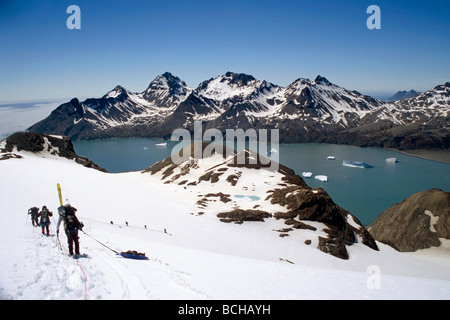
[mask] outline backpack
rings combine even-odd
[[[28,214],[31,214],[33,216],[37,216],[38,212],[39,212],[39,208],[35,207],[31,207],[33,208],[30,208]]]
[[[64,208],[64,213],[62,214],[60,213],[63,218],[64,224],[65,229],[71,234],[75,234],[78,230],[80,225],[80,223],[75,214],[77,210],[77,209],[69,205],[65,205]]]
[[[41,212],[41,222],[48,222],[49,220],[49,216],[52,216],[52,213],[45,207],[44,206]]]

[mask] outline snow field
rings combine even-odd
[[[195,190],[174,184],[162,184],[158,177],[137,172],[110,174],[86,168],[67,159],[41,156],[22,152],[24,159],[12,159],[0,162],[0,175],[3,179],[0,194],[0,250],[2,257],[0,264],[0,299],[59,299],[63,300],[127,299],[376,299],[448,299],[450,295],[449,254],[439,249],[403,254],[381,244],[379,252],[358,244],[348,247],[350,260],[341,260],[316,250],[316,233],[304,230],[282,238],[276,230],[286,227],[282,221],[267,218],[266,222],[222,223],[215,215],[221,208],[221,201],[213,202],[204,215],[196,215],[198,194]],[[40,228],[32,227],[27,211],[30,207],[46,205],[54,214],[50,229],[54,236],[59,203],[56,187],[57,182],[61,183],[64,202],[68,201],[78,209],[77,216],[85,223],[84,233],[80,233],[80,250],[89,257],[75,260],[67,255],[66,237],[61,227],[60,236],[62,250],[58,248],[57,236],[43,237]],[[121,258],[103,244],[116,251],[136,250],[147,254],[148,261]],[[243,184],[254,183],[254,193],[264,198],[265,185],[258,180],[242,180]],[[378,267],[379,274],[367,272],[371,266]],[[310,246],[303,243],[307,238],[313,241]],[[249,206],[258,201],[245,200]],[[378,288],[370,288],[371,280]],[[319,229],[321,224],[310,222]],[[215,192],[228,190],[209,190]]]

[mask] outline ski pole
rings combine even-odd
[[[59,233],[57,233],[57,245],[58,249],[62,251],[62,246],[60,242],[59,235]]]

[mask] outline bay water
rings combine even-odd
[[[292,169],[300,176],[303,172],[312,172],[312,178],[303,178],[308,185],[314,188],[321,187],[332,197],[333,201],[356,216],[365,226],[373,222],[378,215],[392,205],[401,201],[414,193],[432,188],[437,188],[450,192],[450,165],[406,155],[395,151],[375,148],[363,148],[352,146],[324,144],[280,144],[278,152],[280,163]],[[144,170],[153,164],[170,156],[172,148],[179,143],[168,141],[166,147],[155,146],[165,141],[147,138],[125,138],[83,141],[73,141],[74,147],[78,155],[85,156],[112,173]],[[363,161],[374,167],[365,169],[342,166],[343,160],[358,161]],[[327,183],[316,179],[315,175],[326,175],[328,179]],[[397,157],[398,163],[386,163],[386,158]],[[329,156],[333,156],[335,160],[328,160]]]

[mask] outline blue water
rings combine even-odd
[[[238,198],[248,198],[253,201],[257,201],[261,199],[260,197],[252,195],[236,195],[233,197]]]
[[[405,155],[394,151],[374,148],[361,148],[352,146],[319,144],[296,144],[292,145],[280,145],[280,162],[293,169],[299,174],[304,171],[313,171],[313,177],[305,180],[311,187],[323,187],[329,194],[335,202],[356,216],[363,224],[368,225],[382,212],[392,205],[399,202],[414,193],[432,188],[439,188],[450,192],[450,165]],[[366,169],[343,166],[342,160],[362,161],[374,166]],[[314,179],[315,174],[328,175],[328,182],[324,182]],[[399,162],[394,164],[386,163],[385,158],[396,157]],[[336,160],[326,160],[329,155],[335,156]]]
[[[121,139],[107,139],[84,141],[72,141],[77,155],[85,156],[110,172],[114,173],[144,170],[157,162],[171,156],[171,149],[179,142],[168,142],[167,147],[157,147],[154,145],[164,142],[156,139],[138,138],[125,138]]]
[[[306,183],[312,187],[321,187],[325,189],[336,203],[352,213],[365,225],[369,224],[384,210],[414,193],[432,188],[438,188],[450,192],[450,165],[405,155],[394,151],[372,148],[362,148],[351,146],[323,144],[291,144],[279,146],[280,163],[292,168],[299,176],[304,171],[309,171],[313,173],[312,178],[305,178]],[[147,168],[156,162],[170,156],[171,150],[178,142],[168,142],[168,147],[156,147],[155,144],[163,142],[161,140],[142,138],[130,138],[128,139],[113,139],[73,142],[77,154],[85,156],[111,172],[139,171]],[[342,166],[342,160],[363,161],[374,167],[365,169]],[[314,175],[328,175],[328,182],[324,182],[314,179]],[[386,163],[385,158],[395,157],[400,161],[394,165]],[[335,160],[328,160],[327,156],[335,156]]]

